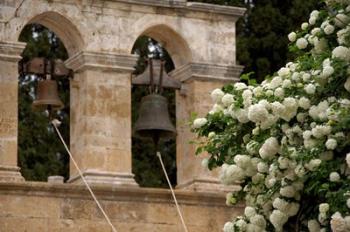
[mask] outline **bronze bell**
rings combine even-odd
[[[48,109],[57,110],[62,109],[64,105],[60,99],[58,95],[58,91],[57,82],[54,80],[45,79],[38,82],[37,92],[36,99],[33,103],[32,105],[34,109],[39,110],[44,110]]]
[[[157,144],[159,138],[168,138],[176,136],[176,129],[172,124],[169,116],[167,99],[159,94],[149,94],[151,95],[144,96],[141,101],[141,107],[140,105],[139,115],[138,119],[135,124],[134,129],[135,134],[144,137],[149,137],[154,139]]]

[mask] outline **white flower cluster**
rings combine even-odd
[[[227,158],[220,171],[220,179],[225,184],[240,184],[245,195],[246,206],[244,215],[238,217],[232,222],[225,223],[224,232],[241,231],[266,231],[268,226],[273,226],[276,231],[284,231],[284,225],[298,213],[306,184],[312,183],[311,177],[322,171],[327,185],[336,186],[350,180],[350,153],[343,157],[340,152],[350,152],[345,149],[350,146],[350,126],[348,122],[350,115],[350,103],[348,99],[350,90],[350,21],[350,0],[327,0],[328,10],[312,12],[308,21],[301,25],[302,32],[291,32],[288,36],[291,46],[307,53],[303,59],[289,63],[278,71],[271,79],[263,81],[260,85],[253,86],[242,83],[236,83],[228,90],[215,89],[211,94],[214,105],[209,114],[220,115],[230,128],[225,136],[219,136],[219,132],[215,131],[208,133],[208,144],[213,143],[220,138],[227,139],[212,145],[215,149],[226,143],[234,148],[225,154]],[[325,201],[318,205],[308,207],[318,207],[318,218],[307,218],[303,223],[311,232],[326,231],[350,231],[350,210],[335,212],[332,203]],[[193,121],[193,128],[199,131],[208,126],[208,119],[200,118]],[[234,204],[237,200],[233,193],[227,196],[227,204]],[[343,159],[343,165],[326,165],[336,160]],[[348,195],[341,199],[350,209],[350,199]],[[313,188],[322,188],[322,184],[316,184]],[[208,160],[204,160],[203,165],[208,167]],[[232,145],[237,141],[243,141],[236,146]],[[339,9],[339,4],[343,4],[343,9]],[[337,7],[331,10],[334,3]]]

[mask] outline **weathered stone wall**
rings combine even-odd
[[[168,190],[138,188],[133,178],[131,160],[131,76],[137,57],[130,54],[135,41],[140,35],[147,35],[161,42],[170,54],[175,64],[175,69],[171,75],[182,82],[182,89],[176,92],[177,130],[177,162],[178,188],[177,193],[190,231],[220,231],[223,225],[239,208],[232,209],[224,205],[225,197],[219,190],[228,190],[218,183],[217,176],[203,169],[200,165],[201,157],[194,157],[195,147],[188,142],[194,138],[187,123],[193,111],[203,115],[210,106],[209,91],[226,83],[236,81],[242,68],[236,64],[235,51],[235,22],[245,11],[240,8],[220,6],[176,0],[2,0],[0,4],[0,232],[19,231],[35,232],[42,231],[111,231],[83,185],[24,182],[17,166],[17,147],[18,109],[17,90],[18,80],[17,63],[25,46],[18,38],[23,28],[30,23],[39,23],[54,31],[63,42],[69,54],[66,65],[74,70],[75,76],[71,83],[71,105],[70,145],[71,151],[88,182],[99,186],[94,188],[104,207],[119,231],[183,231]],[[82,184],[77,172],[71,163],[69,183]]]
[[[106,232],[111,230],[97,206],[90,196],[85,187],[68,184],[53,184],[25,182],[23,183],[0,183],[0,232],[7,232]],[[100,186],[93,188],[102,205],[114,225],[119,232],[178,232],[183,231],[179,217],[169,191],[161,189],[135,188],[134,189]],[[239,207],[231,209],[224,205],[225,199],[224,194],[216,193],[196,193],[189,191],[177,190],[176,192],[189,232],[212,232],[221,231],[223,224],[237,214],[243,208]]]

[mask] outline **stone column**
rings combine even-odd
[[[132,174],[131,129],[131,74],[138,58],[131,55],[123,55],[112,53],[83,51],[75,55],[66,61],[66,65],[75,71],[74,78],[71,82],[71,116],[70,147],[71,151],[88,182],[92,183],[137,186]],[[78,175],[77,171],[71,161],[70,168],[70,177],[69,182],[74,183],[81,183],[81,179]]]
[[[0,44],[0,182],[23,181],[24,179],[19,172],[20,168],[18,167],[17,160],[18,113],[18,62],[21,58],[20,55],[25,47],[25,43],[13,42],[5,42],[1,41]]]
[[[199,118],[205,116],[209,111],[213,105],[210,95],[211,91],[216,88],[220,88],[225,84],[239,80],[239,75],[242,69],[242,66],[222,66],[210,64],[198,63],[191,63],[174,70],[170,75],[182,82],[182,89],[177,93],[176,98],[177,135],[177,178],[178,188],[190,189],[197,191],[207,191],[230,190],[225,186],[221,185],[218,179],[218,170],[210,171],[201,165],[202,159],[208,156],[208,154],[195,155],[196,146],[188,142],[196,140],[195,135],[191,132],[188,124],[192,113],[197,113]]]

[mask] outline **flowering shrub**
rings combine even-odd
[[[210,169],[221,166],[220,179],[225,184],[239,184],[242,190],[227,195],[227,204],[233,205],[243,199],[246,204],[244,214],[225,224],[224,232],[239,231],[257,232],[268,231],[330,231],[343,232],[350,231],[350,156],[350,126],[350,0],[333,0],[328,2],[324,10],[311,12],[309,22],[302,23],[300,31],[291,33],[287,36],[291,42],[290,50],[296,53],[298,58],[281,69],[274,75],[258,85],[254,84],[237,83],[212,91],[211,96],[215,104],[205,118],[198,118],[193,121],[193,130],[206,142],[200,142],[196,153],[208,152],[211,156],[202,162]]]

